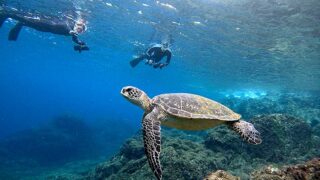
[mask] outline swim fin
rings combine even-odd
[[[76,45],[75,44],[74,49],[75,51],[79,51],[80,54],[81,52],[82,51],[86,51],[90,50],[89,47],[86,46]]]
[[[131,67],[134,67],[138,65],[144,58],[144,56],[140,56],[130,61],[130,63]]]
[[[10,32],[8,38],[9,41],[16,41],[21,30],[23,26],[23,24],[19,22],[10,30]]]

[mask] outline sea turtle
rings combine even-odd
[[[122,88],[121,93],[124,97],[132,103],[140,107],[145,111],[143,117],[142,123],[143,127],[143,135],[145,152],[150,166],[158,180],[162,180],[162,171],[160,163],[161,139],[161,130],[160,125],[171,127],[183,130],[202,130],[214,127],[218,125],[225,124],[239,134],[246,141],[251,144],[260,144],[262,141],[259,133],[251,123],[241,120],[241,116],[223,105],[207,98],[197,95],[185,93],[162,94],[150,99],[144,91],[132,86],[127,86]]]

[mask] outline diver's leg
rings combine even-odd
[[[0,13],[0,29],[7,18],[4,16],[3,17]]]
[[[23,26],[23,24],[19,22],[10,30],[10,32],[8,38],[8,40],[12,41],[16,41]]]
[[[130,61],[130,63],[131,67],[135,67],[136,66],[143,60],[148,57],[146,54],[142,54],[144,55],[141,55],[138,57]]]
[[[0,7],[0,29],[7,18],[8,18],[1,6]]]
[[[156,68],[160,67],[161,63],[160,62],[163,57],[159,56],[155,56],[155,57],[152,64],[151,65],[155,68]]]

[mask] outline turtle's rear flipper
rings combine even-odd
[[[16,41],[23,26],[23,24],[19,22],[10,30],[10,32],[8,38],[8,40],[12,41]]]
[[[230,125],[232,129],[236,132],[245,140],[249,143],[252,144],[260,144],[262,141],[260,134],[251,123],[242,120],[238,120],[240,121],[234,122],[231,124]]]

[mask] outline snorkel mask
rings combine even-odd
[[[87,29],[85,22],[83,19],[78,19],[80,20],[77,20],[74,26],[73,31],[78,34],[80,34],[84,33]]]
[[[163,52],[167,50],[169,48],[169,44],[167,42],[163,42],[165,43],[162,43],[161,49]]]

